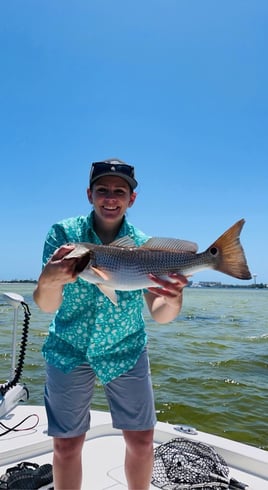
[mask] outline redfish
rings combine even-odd
[[[236,278],[246,280],[251,278],[244,251],[240,242],[240,233],[245,222],[242,218],[226,231],[211,245],[203,252],[197,253],[198,247],[196,243],[173,238],[151,238],[141,246],[137,247],[131,238],[127,236],[119,239],[108,245],[98,245],[90,243],[73,243],[75,248],[64,258],[67,260],[73,258],[78,259],[74,270],[81,278],[97,286],[116,305],[116,290],[136,290],[156,285],[150,278],[149,274],[165,278],[171,273],[178,273],[187,276],[206,269],[213,269]]]

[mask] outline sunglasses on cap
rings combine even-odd
[[[92,164],[90,174],[90,186],[99,178],[102,176],[109,175],[119,176],[128,182],[131,188],[134,189],[138,184],[135,178],[134,167],[123,162],[116,160],[109,160],[111,161],[93,162]]]

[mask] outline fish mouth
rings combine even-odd
[[[90,250],[88,253],[77,259],[75,266],[75,272],[76,274],[80,274],[87,266],[89,263],[91,257]]]

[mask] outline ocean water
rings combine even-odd
[[[187,424],[199,430],[216,434],[268,450],[268,290],[253,289],[243,289],[185,288],[183,309],[176,320],[166,325],[160,325],[152,321],[146,310],[144,311],[149,339],[148,343],[157,414],[159,420],[177,424]],[[31,319],[23,371],[21,381],[26,384],[30,392],[29,404],[40,404],[43,400],[44,366],[41,350],[51,316],[40,311],[32,301],[33,284],[1,284],[0,291],[0,384],[10,379],[11,356],[11,344],[14,316],[14,310],[5,302],[1,292],[15,292],[23,296],[31,311]],[[108,409],[101,384],[97,382],[92,409]],[[23,320],[23,308],[18,309],[18,330],[17,334],[18,352]]]

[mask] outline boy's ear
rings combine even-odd
[[[131,207],[134,203],[136,199],[137,195],[137,194],[136,192],[132,192],[132,194],[131,194],[128,207]]]
[[[92,193],[90,188],[87,188],[87,196],[90,203],[93,204],[92,195]]]

